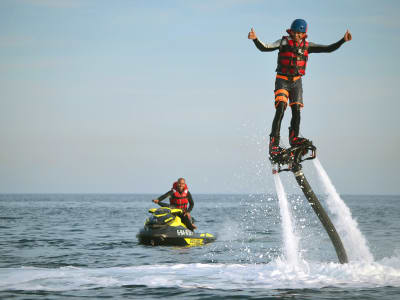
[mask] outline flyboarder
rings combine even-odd
[[[275,87],[275,106],[276,110],[270,135],[269,152],[271,158],[282,153],[283,148],[279,146],[280,138],[280,130],[281,124],[288,102],[292,112],[292,116],[289,131],[289,142],[292,147],[309,141],[299,136],[300,126],[300,110],[303,106],[302,76],[304,76],[309,53],[326,53],[335,51],[344,43],[352,39],[351,33],[347,30],[343,38],[337,42],[330,45],[321,45],[306,41],[307,35],[307,24],[305,20],[301,19],[297,19],[292,22],[290,29],[287,30],[288,36],[284,36],[272,44],[265,44],[258,39],[252,27],[247,38],[253,40],[254,44],[260,51],[267,52],[279,50],[277,63]]]

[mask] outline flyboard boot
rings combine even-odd
[[[298,130],[292,129],[290,126],[289,128],[289,142],[292,147],[295,146],[301,145],[306,143],[310,143],[311,142],[307,139],[302,137],[298,137]]]
[[[279,146],[280,138],[281,137],[270,136],[269,150],[269,154],[271,158],[273,158],[281,154],[284,149],[283,148]]]

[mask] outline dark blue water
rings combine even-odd
[[[295,233],[300,238],[301,266],[294,267],[287,264],[283,253],[281,221],[276,195],[194,195],[195,207],[193,214],[200,232],[210,232],[218,235],[217,242],[201,247],[186,248],[170,247],[153,247],[139,245],[135,236],[146,218],[148,208],[153,207],[151,200],[157,195],[0,195],[0,299],[64,299],[69,297],[96,299],[102,298],[125,299],[187,298],[200,299],[277,299],[396,299],[400,293],[400,196],[342,196],[368,243],[375,260],[367,262],[361,259],[345,265],[338,264],[335,252],[328,237],[308,203],[303,196],[293,195],[289,197],[295,223]]]

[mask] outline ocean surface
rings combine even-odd
[[[4,195],[0,196],[0,299],[157,299],[161,298],[186,299],[400,299],[400,196],[345,195],[341,196],[366,243],[371,258],[356,247],[349,247],[350,264],[339,264],[333,247],[324,229],[303,195],[288,195],[287,199],[290,209],[298,256],[295,266],[287,260],[279,202],[276,195],[194,195],[195,207],[192,214],[196,220],[198,231],[216,234],[218,238],[216,242],[202,247],[155,247],[139,245],[136,236],[148,215],[147,210],[154,206],[150,200],[159,195],[127,194],[119,195],[109,194],[62,194]],[[319,195],[322,205],[327,208],[326,195]],[[338,222],[332,214],[333,222]]]

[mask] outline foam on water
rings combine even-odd
[[[196,288],[202,288],[228,290],[256,288],[267,289],[297,289],[330,287],[363,288],[372,288],[389,286],[400,287],[400,260],[398,256],[379,262],[357,262],[346,264],[310,262],[300,268],[293,268],[280,258],[268,264],[186,264],[164,265],[147,265],[127,267],[99,268],[87,268],[65,267],[54,269],[28,267],[0,269],[0,291],[11,290],[28,290],[57,291],[80,290],[109,287],[136,286],[146,286],[150,288],[167,287]]]
[[[337,192],[328,175],[317,158],[313,160],[314,165],[318,172],[320,180],[324,187],[327,197],[326,201],[329,211],[334,215],[333,222],[342,240],[348,256],[351,261],[361,260],[371,262],[374,260],[373,256],[368,248],[366,239],[359,230],[357,221],[353,218],[350,210]]]

